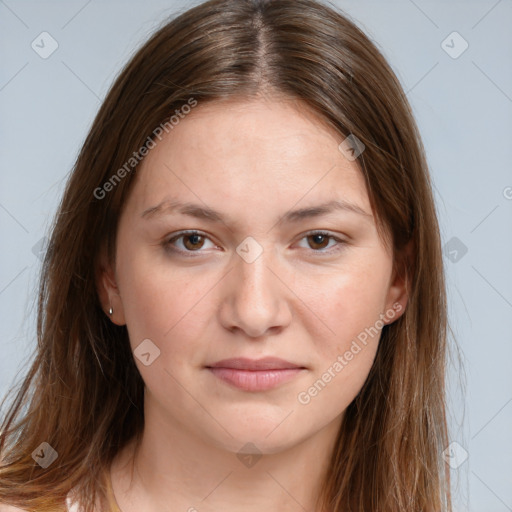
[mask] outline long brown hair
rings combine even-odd
[[[66,495],[74,487],[85,510],[91,511],[96,500],[112,495],[107,472],[114,457],[132,439],[140,440],[143,429],[143,382],[132,357],[126,328],[109,322],[97,295],[96,280],[100,252],[104,247],[113,263],[119,215],[132,184],[138,161],[130,159],[158,138],[158,126],[171,130],[170,117],[192,101],[200,104],[226,98],[250,98],[264,91],[301,101],[343,137],[354,134],[367,148],[358,159],[365,180],[372,208],[379,225],[390,229],[397,268],[406,275],[409,300],[403,316],[383,328],[375,361],[362,390],[347,409],[319,500],[319,511],[439,512],[451,510],[449,475],[441,454],[447,443],[445,392],[445,356],[448,325],[441,244],[429,173],[422,143],[408,101],[396,76],[375,45],[346,15],[313,0],[211,0],[188,10],[159,29],[133,57],[112,86],[95,119],[72,172],[54,222],[43,267],[38,301],[37,348],[32,365],[1,423],[0,501],[38,512],[63,509]],[[45,441],[59,454],[57,460],[46,469],[37,464],[31,454]],[[408,257],[401,258],[405,247],[412,247]]]

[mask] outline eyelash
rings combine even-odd
[[[202,250],[193,251],[177,249],[171,245],[172,243],[186,236],[198,235],[207,239],[210,240],[206,234],[196,230],[190,230],[188,231],[182,231],[167,239],[163,243],[163,245],[167,251],[180,254],[186,257],[198,257]],[[310,249],[314,252],[320,255],[325,254],[330,255],[338,252],[343,249],[347,242],[325,231],[311,231],[304,234],[300,240],[302,240],[310,236],[319,235],[326,237],[335,241],[338,243],[338,247],[334,249],[331,248],[327,250],[324,249],[320,250]],[[195,253],[200,253],[197,255],[193,254]]]

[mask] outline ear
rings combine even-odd
[[[413,240],[410,240],[395,258],[395,262],[393,268],[393,272],[386,301],[385,310],[385,323],[390,324],[397,320],[405,311],[409,296],[409,285],[411,280],[411,276],[414,250]]]
[[[103,310],[113,323],[120,326],[126,324],[123,305],[117,284],[114,270],[108,260],[106,250],[102,249],[98,263],[96,273],[96,286],[101,305]],[[112,314],[109,312],[112,307]]]

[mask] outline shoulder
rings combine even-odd
[[[25,512],[23,509],[17,508],[16,507],[5,504],[0,503],[0,512]]]
[[[27,512],[26,510],[2,503],[0,503],[0,512]],[[75,512],[73,511],[78,510],[74,507],[69,507],[69,505],[68,506],[68,510],[71,512]]]

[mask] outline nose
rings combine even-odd
[[[224,283],[222,300],[219,312],[221,325],[232,332],[240,331],[250,338],[260,338],[279,333],[291,323],[292,315],[290,298],[293,294],[286,285],[286,280],[283,269],[279,270],[275,261],[271,256],[270,251],[264,251],[256,260],[249,263],[235,253],[234,258],[234,268],[228,275]]]

